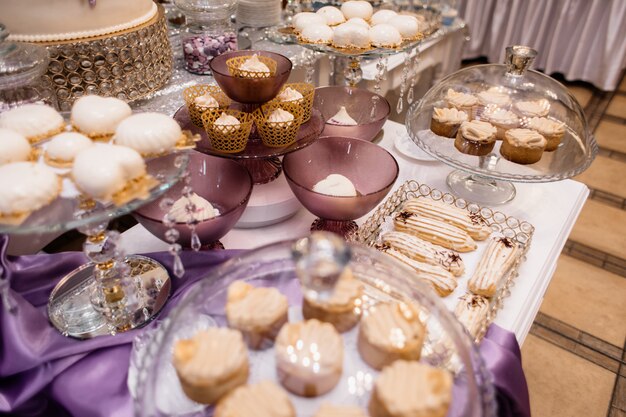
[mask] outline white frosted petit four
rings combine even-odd
[[[82,134],[74,132],[65,132],[54,136],[47,144],[45,149],[44,158],[47,163],[53,166],[62,167],[72,163],[76,155],[81,151],[93,145],[93,142],[89,138]]]
[[[357,195],[357,192],[353,183],[345,176],[338,174],[330,174],[324,179],[316,183],[313,188],[313,191],[319,193],[333,196],[352,197]]]
[[[390,47],[390,48],[399,46],[402,42],[402,36],[397,28],[389,24],[379,24],[370,28],[369,33],[370,41],[374,46],[379,47]]]
[[[93,198],[108,200],[115,194],[123,190],[130,181],[138,179],[146,175],[146,165],[140,154],[132,148],[112,144],[96,143],[92,146],[83,150],[76,155],[72,171],[72,176],[79,190]]]
[[[216,217],[220,213],[209,201],[195,193],[193,193],[188,197],[183,196],[175,201],[168,213],[177,223],[187,223],[193,215],[193,219],[199,221],[204,221]],[[192,213],[188,213],[187,208],[191,203],[195,208]]]
[[[398,13],[392,10],[383,9],[378,11],[374,13],[371,19],[371,23],[373,27],[374,26],[383,23],[388,23],[390,19],[398,15]]]
[[[285,324],[280,331],[276,339],[275,350],[278,377],[283,386],[295,394],[308,397],[319,396],[331,390],[338,382],[341,376],[343,365],[343,342],[341,336],[331,324],[312,319],[305,321]]]
[[[359,124],[350,116],[345,107],[346,106],[341,106],[339,111],[326,122],[327,124],[347,126],[355,126]]]
[[[32,148],[28,140],[21,134],[10,129],[0,128],[0,165],[15,162],[25,161],[29,160],[32,154]]]
[[[341,10],[347,20],[356,17],[361,18],[368,21],[372,18],[373,12],[373,8],[371,4],[367,1],[358,1],[351,0],[343,2]]]
[[[305,27],[302,31],[300,37],[306,42],[313,43],[326,44],[332,41],[333,37],[333,29],[329,26],[325,24],[313,24]]]
[[[303,95],[298,91],[290,87],[287,87],[279,93],[276,98],[278,101],[285,102],[293,101],[298,100],[303,98]]]
[[[404,39],[412,39],[416,38],[419,34],[419,25],[418,21],[415,17],[407,15],[398,15],[391,18],[387,23],[396,28]]]
[[[36,143],[53,135],[60,132],[64,129],[65,125],[64,119],[55,109],[50,106],[41,104],[27,104],[9,110],[0,114],[0,128],[4,128],[13,130],[21,134],[25,137],[32,143]]]
[[[22,215],[37,210],[46,205],[56,198],[59,194],[61,190],[61,182],[59,178],[52,169],[40,164],[29,162],[15,162],[0,166],[0,217]]]
[[[342,12],[337,8],[333,6],[325,6],[320,8],[316,13],[324,18],[327,25],[334,26],[345,22],[346,20]]]
[[[370,47],[369,33],[369,29],[358,24],[348,22],[337,26],[334,30],[332,43],[335,47],[344,48],[357,48],[362,49]]]
[[[147,112],[133,115],[127,118],[120,123],[117,128],[113,139],[115,144],[126,146],[134,149],[144,156],[150,156],[159,155],[170,151],[175,148],[176,144],[183,136],[182,130],[177,122],[169,116],[158,113]]]
[[[293,25],[296,32],[302,32],[307,26],[312,25],[326,25],[326,19],[322,16],[318,14],[314,13],[306,12],[295,14],[293,21]]]
[[[355,18],[348,19],[346,23],[348,23],[358,25],[363,27],[367,29],[369,29],[370,26],[368,22],[363,19],[358,17],[353,17]]]
[[[102,97],[94,95],[88,95],[80,98],[74,102],[71,112],[71,122],[73,127],[81,133],[95,139],[101,138],[106,139],[113,135],[120,122],[133,114],[129,105],[122,100],[112,97]]]

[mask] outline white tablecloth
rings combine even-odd
[[[505,214],[529,221],[536,229],[527,259],[521,266],[520,274],[503,309],[496,318],[496,323],[516,334],[518,341],[522,343],[530,328],[554,271],[558,257],[588,195],[588,190],[585,185],[571,180],[566,180],[557,183],[537,184],[517,184],[517,198],[505,205],[497,208]],[[220,240],[229,249],[250,249],[281,240],[292,239],[308,235],[310,225],[315,217],[302,207],[293,217],[279,224],[257,229],[234,229]],[[384,136],[379,145],[389,150],[396,158],[400,167],[400,173],[394,190],[410,178],[442,190],[447,190],[445,179],[451,169],[440,162],[419,162],[403,156],[393,147],[394,139],[399,135],[406,135],[404,125],[388,121],[384,128]],[[167,244],[153,236],[139,224],[122,234],[122,248],[129,253],[142,253],[166,250]],[[367,219],[369,215],[357,221],[360,223]]]
[[[588,81],[603,90],[614,90],[621,79],[622,71],[626,66],[626,1],[622,0],[459,0],[459,13],[470,28],[471,38],[464,52],[464,58],[488,57],[490,62],[500,63],[504,60],[505,47],[518,44],[530,46],[538,50],[539,54],[535,62],[535,68],[543,69],[547,73],[558,72],[564,74],[567,79]]]

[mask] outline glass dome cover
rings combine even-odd
[[[441,302],[431,289],[416,281],[412,271],[386,255],[371,248],[351,243],[333,243],[333,239],[322,233],[296,241],[285,241],[263,247],[235,257],[204,278],[154,331],[135,341],[129,374],[129,387],[135,399],[135,413],[141,417],[172,416],[212,416],[214,409],[191,401],[184,394],[172,363],[173,346],[177,340],[190,337],[198,331],[214,326],[227,326],[225,315],[226,291],[229,285],[236,280],[242,280],[255,286],[275,287],[287,297],[289,304],[289,322],[302,320],[301,306],[303,293],[313,291],[323,294],[324,286],[319,279],[312,279],[315,270],[338,271],[329,267],[327,260],[340,269],[347,264],[354,276],[364,284],[363,311],[380,301],[404,301],[420,307],[420,318],[427,330],[420,361],[435,367],[447,369],[453,376],[452,401],[447,415],[451,417],[495,416],[495,400],[492,382],[475,345],[459,323]],[[378,373],[363,362],[356,350],[357,327],[342,334],[344,345],[344,361],[342,378],[332,391],[318,397],[307,398],[288,393],[299,417],[313,417],[322,403],[357,406],[366,411],[373,385]],[[274,348],[263,350],[249,350],[250,372],[248,384],[270,379],[280,386],[274,364]]]
[[[597,145],[589,130],[583,110],[577,101],[561,83],[542,73],[529,69],[537,53],[533,49],[522,46],[507,47],[506,63],[481,65],[466,68],[449,75],[427,92],[423,99],[412,105],[407,114],[406,123],[409,134],[414,142],[431,155],[458,169],[485,177],[516,182],[550,182],[572,177],[584,171],[591,164],[597,153]],[[454,107],[447,99],[448,90],[472,95],[478,99],[477,103],[463,110],[470,113],[468,118],[492,122],[493,112],[507,111],[517,116],[517,124],[510,124],[504,129],[527,128],[532,117],[543,117],[564,124],[565,132],[558,148],[552,152],[545,151],[538,162],[526,165],[509,161],[500,154],[501,140],[497,140],[494,148],[487,156],[475,156],[462,153],[455,148],[455,139],[436,135],[430,128],[434,108]],[[519,103],[532,102],[542,106],[545,111],[528,113],[520,109]],[[496,93],[509,98],[496,103],[485,101],[480,96],[482,92]]]

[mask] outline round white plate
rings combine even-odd
[[[437,160],[424,151],[410,139],[408,135],[405,134],[396,136],[394,143],[395,146],[398,151],[405,156],[415,160],[422,161],[437,161]]]

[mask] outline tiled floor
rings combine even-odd
[[[603,92],[583,83],[565,83],[583,106],[600,148],[599,155],[588,170],[576,178],[591,188],[591,194],[560,258],[557,270],[529,335],[522,348],[523,363],[529,385],[532,413],[533,417],[626,417],[626,173],[626,77],[616,92]]]

